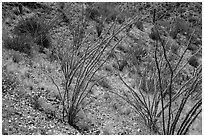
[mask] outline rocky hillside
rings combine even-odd
[[[201,51],[202,45],[202,27],[201,3],[183,3],[100,3],[58,3],[52,2],[44,3],[36,2],[32,3],[28,2],[2,2],[2,9],[2,94],[2,135],[142,135],[163,134],[162,116],[156,115],[163,109],[160,100],[156,109],[156,99],[162,100],[165,105],[172,99],[177,98],[172,102],[171,111],[164,110],[165,118],[167,128],[168,114],[171,114],[171,122],[176,121],[176,114],[180,115],[173,134],[184,134],[178,129],[189,122],[182,121],[192,121],[186,115],[196,116],[190,125],[188,131],[184,126],[186,133],[191,135],[202,134],[202,95],[202,75],[202,55]],[[171,92],[167,93],[160,99],[160,90],[168,89],[170,82]],[[175,70],[169,69],[168,62]],[[195,111],[189,112],[196,105]],[[157,61],[161,65],[158,70]],[[170,77],[172,72],[176,78]],[[162,81],[158,80],[161,74]],[[176,124],[170,122],[170,126]],[[182,102],[185,107],[181,107]],[[70,120],[70,116],[75,119]]]

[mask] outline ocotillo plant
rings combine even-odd
[[[121,97],[132,106],[137,114],[139,114],[144,121],[150,129],[160,134],[168,135],[179,134],[187,134],[188,131],[193,122],[202,111],[202,98],[198,99],[194,104],[191,109],[187,112],[183,109],[187,104],[190,98],[196,91],[202,78],[201,74],[202,70],[201,64],[194,69],[193,75],[185,82],[180,85],[177,85],[176,80],[181,72],[187,67],[190,58],[202,50],[198,48],[197,52],[192,55],[187,59],[184,58],[188,47],[191,43],[191,39],[194,33],[192,32],[187,45],[183,51],[180,55],[177,60],[171,60],[171,51],[167,51],[166,46],[169,42],[169,39],[165,41],[162,39],[155,23],[151,37],[155,42],[153,55],[154,63],[151,70],[147,67],[143,70],[141,79],[139,85],[138,90],[134,89],[125,82],[118,72],[118,75],[123,84],[128,87],[129,91],[125,92],[123,90],[123,94],[120,94],[113,91],[109,91]],[[182,122],[181,118],[183,113],[187,114]],[[161,129],[159,129],[159,125],[160,121],[162,124]],[[177,102],[179,106],[173,106]],[[115,57],[118,63],[119,62],[116,56]]]
[[[69,41],[65,38],[59,37],[58,43],[57,54],[60,61],[61,67],[63,74],[65,83],[64,86],[64,91],[62,95],[57,84],[53,81],[57,87],[60,94],[63,107],[63,121],[68,123],[74,127],[77,128],[75,120],[79,111],[83,107],[81,104],[88,94],[91,89],[99,80],[93,80],[93,78],[98,71],[108,59],[109,55],[120,42],[126,35],[126,34],[122,32],[129,24],[132,24],[137,17],[121,25],[118,25],[115,23],[110,24],[103,32],[101,35],[101,39],[94,40],[91,34],[87,31],[85,23],[86,23],[84,18],[85,16],[82,9],[82,13],[77,24],[71,26],[73,28],[68,30],[73,37],[71,41]],[[120,33],[120,39],[116,42],[112,42],[113,38]],[[114,31],[109,31],[114,28]]]

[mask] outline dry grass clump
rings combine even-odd
[[[22,36],[6,37],[8,38],[4,40],[3,43],[3,47],[7,49],[10,49],[24,53],[28,55],[31,55],[32,43],[31,44],[32,38],[32,37],[24,35],[20,35]]]

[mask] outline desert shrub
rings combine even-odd
[[[33,17],[29,17],[24,19],[24,18],[20,20],[19,21],[17,25],[15,26],[14,30],[14,34],[20,35],[25,34],[29,34],[33,37],[37,36],[35,35],[40,35],[38,34],[45,32],[43,31],[48,31],[46,30],[46,26],[45,22],[42,22],[37,16],[31,16]]]
[[[50,48],[52,49],[46,51],[48,52],[46,53],[49,61],[52,62],[56,61],[57,59],[58,61],[58,57],[56,51],[55,53],[55,48]]]
[[[22,35],[20,36],[16,36],[12,38],[13,37],[9,37],[3,41],[3,47],[7,49],[10,49],[24,53],[28,55],[31,55],[32,51],[31,48],[32,50],[32,38],[30,36]]]
[[[174,38],[175,39],[177,34],[179,33],[182,34],[187,33],[187,34],[191,33],[190,25],[184,20],[181,18],[175,18],[174,22],[173,23],[174,27],[173,25],[172,32],[170,33],[173,39]]]
[[[147,52],[148,50],[144,47],[138,44],[137,45],[133,45],[127,49],[127,54],[126,52],[124,59],[125,57],[125,61],[126,59],[132,67],[133,66],[139,67],[143,61],[146,56],[147,56]]]
[[[59,20],[58,17],[54,17],[54,18],[48,21],[46,21],[46,17],[45,16],[39,17],[35,16],[28,17],[24,19],[23,17],[14,28],[14,34],[18,35],[19,36],[23,36],[28,35],[34,40],[32,41],[38,45],[35,46],[39,45],[40,49],[40,51],[45,48],[51,48],[51,40],[49,32],[51,31],[53,27],[57,24]]]
[[[40,35],[40,37],[36,39],[35,43],[40,46],[39,49],[40,52],[44,52],[44,48],[48,48],[47,49],[52,47],[52,44],[50,36],[47,34],[42,34],[44,35]]]
[[[98,22],[100,15],[99,11],[95,8],[94,7],[88,6],[86,10],[86,17],[91,20]]]
[[[49,32],[56,24],[57,23],[57,19],[55,18],[51,20],[48,22],[45,21],[45,17],[41,17],[33,16],[31,17],[25,18],[21,18],[18,23],[14,28],[13,33],[16,34],[12,37],[10,36],[4,37],[3,41],[4,45],[5,48],[10,49],[11,49],[25,53],[29,55],[31,55],[34,49],[35,50],[42,52],[44,48],[51,48],[52,43],[51,40]]]
[[[89,4],[86,10],[86,14],[88,18],[94,21],[98,22],[102,19],[99,18],[105,19],[107,23],[113,22],[115,21],[119,23],[119,24],[123,24],[121,23],[125,22],[125,14],[119,11],[117,8],[119,4],[115,3],[99,2],[101,3],[95,2],[97,3]]]
[[[158,13],[156,15],[156,20],[160,20],[164,19],[166,20],[170,19],[170,18],[175,16],[179,16],[186,20],[187,20],[187,18],[194,16],[200,16],[195,13],[200,13],[201,11],[201,3],[195,2],[176,2],[172,3],[168,2],[164,2],[162,3],[155,3],[154,7],[155,6],[156,6]],[[153,8],[153,5],[149,6],[152,8]],[[143,4],[142,2],[141,7]]]

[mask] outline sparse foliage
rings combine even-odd
[[[193,125],[200,120],[202,109],[202,65],[201,61],[202,55],[202,3],[194,2],[161,2],[144,2],[140,3],[134,2],[100,2],[78,3],[74,2],[46,3],[32,2],[3,2],[2,7],[3,24],[2,42],[3,48],[2,95],[2,134],[67,134],[74,134],[69,132],[70,128],[82,134],[129,134],[133,133],[140,134],[145,134],[152,131],[156,134],[171,135],[184,135],[194,129]],[[47,54],[38,54],[40,52]],[[46,76],[50,77],[49,81]]]
[[[197,100],[192,107],[188,111],[184,121],[183,120],[179,126],[177,122],[181,120],[181,115],[184,111],[187,101],[193,93],[197,92],[196,88],[199,84],[201,80],[201,66],[195,58],[194,55],[199,52],[200,48],[187,60],[183,57],[186,52],[188,47],[191,43],[191,39],[194,34],[193,31],[189,37],[188,44],[183,52],[179,54],[179,58],[171,60],[171,52],[176,52],[174,51],[179,49],[172,46],[172,50],[167,50],[166,45],[168,44],[168,40],[166,41],[163,40],[164,36],[159,32],[157,26],[155,25],[152,30],[151,37],[155,42],[153,56],[155,64],[150,67],[146,65],[143,66],[141,78],[138,90],[135,90],[125,82],[118,72],[118,75],[123,84],[127,86],[130,92],[123,92],[123,94],[119,94],[111,91],[112,93],[116,94],[128,102],[143,119],[150,129],[160,134],[186,134],[189,128],[198,115],[200,114],[202,109],[201,107],[202,99]],[[184,83],[177,85],[178,84],[175,79],[177,78],[179,73],[183,71],[188,63],[196,68],[192,76]],[[180,100],[182,100],[179,105],[178,109],[173,106],[173,103]],[[181,25],[185,25],[186,24],[178,21],[177,23]],[[160,127],[159,122],[162,122],[162,129],[158,128]],[[186,31],[185,26],[183,30],[180,26],[182,32]],[[192,116],[190,119],[190,115]]]
[[[50,32],[55,26],[59,21],[60,20],[56,17],[55,17],[51,20],[50,21],[46,21],[46,17],[44,16],[40,17],[34,16],[30,16],[32,17],[24,18],[26,19],[22,18],[21,19],[15,27],[13,32],[14,32],[15,35],[17,35],[17,37],[24,37],[26,36],[31,38],[32,39],[31,44],[32,42],[36,44],[35,46],[39,46],[39,51],[42,52],[44,48],[51,48],[51,43]]]
[[[10,37],[6,37],[8,38],[4,40],[3,47],[7,49],[12,49],[16,51],[18,51],[24,53],[28,55],[31,55],[32,53],[32,46],[33,48],[32,38],[30,36],[24,35],[20,35],[22,36],[16,36],[12,38]]]
[[[123,35],[116,43],[112,43],[113,38],[121,32],[128,24],[118,26],[114,23],[108,26],[104,31],[104,35],[101,36],[101,40],[95,42],[91,39],[90,34],[87,33],[85,26],[86,22],[84,22],[84,15],[82,11],[79,17],[79,21],[75,27],[70,29],[69,30],[73,38],[73,41],[64,41],[64,39],[58,38],[59,46],[56,51],[59,59],[61,63],[61,68],[63,72],[64,76],[65,83],[64,88],[65,91],[61,98],[63,106],[63,121],[65,121],[76,128],[78,128],[75,123],[76,118],[78,113],[80,109],[84,109],[81,105],[83,101],[87,96],[91,90],[94,85],[103,79],[93,80],[93,76],[94,77],[98,71],[109,58],[109,55],[119,43],[126,35]],[[106,87],[106,88],[110,88],[109,85],[104,85],[104,81],[102,85]],[[75,35],[82,31],[84,35]],[[109,31],[114,27],[116,28],[113,32]],[[134,19],[127,23],[133,23]],[[107,33],[113,33],[108,37]],[[85,40],[90,39],[90,42]]]

